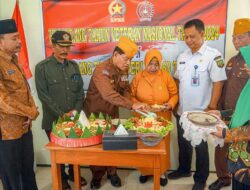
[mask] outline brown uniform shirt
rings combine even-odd
[[[118,107],[124,107],[128,109],[132,109],[132,102],[129,98],[129,84],[127,79],[127,75],[121,74],[117,68],[113,64],[111,59],[99,64],[95,69],[90,82],[86,98],[84,102],[84,110],[88,117],[91,113],[98,114],[101,112],[109,115],[113,117],[118,117]]]
[[[244,71],[240,70],[244,67],[245,61],[240,53],[238,53],[238,54],[230,59],[226,67],[227,80],[224,85],[221,98],[219,102],[219,108],[223,110],[228,109],[232,109],[234,110],[238,99],[241,92],[249,78],[248,74]]]
[[[34,101],[30,93],[29,87],[24,75],[18,64],[17,57],[15,56],[12,57],[1,51],[0,52],[0,133],[2,137],[2,140],[9,140],[21,138],[24,133],[28,132],[28,128],[22,128],[23,123],[29,118],[34,119],[38,114]]]

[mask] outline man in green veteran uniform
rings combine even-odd
[[[240,52],[229,60],[225,70],[227,75],[228,80],[224,84],[221,98],[219,102],[219,108],[222,110],[226,110],[230,109],[234,111],[236,106],[236,104],[242,90],[246,84],[249,79],[249,76],[244,68],[245,61]],[[218,178],[216,181],[209,186],[209,190],[218,190],[225,186],[229,186],[231,182],[231,175],[227,168],[226,159],[227,161],[228,144],[225,144],[224,147],[217,146],[215,150],[215,163],[216,171]],[[242,18],[236,20],[234,24],[233,41],[234,47],[238,52],[242,47],[250,45],[250,18]],[[250,99],[250,94],[249,97]]]
[[[126,37],[120,37],[118,45],[114,48],[113,54],[111,58],[99,64],[95,69],[91,79],[84,104],[84,108],[85,112],[88,116],[92,113],[96,115],[101,112],[107,114],[113,118],[118,118],[118,108],[123,107],[129,109],[140,109],[145,107],[145,104],[141,103],[134,103],[130,100],[129,85],[127,76],[128,68],[132,58],[134,57],[138,50],[137,45],[132,41]],[[116,167],[90,166],[93,176],[91,183],[91,189],[99,189],[101,185],[101,180],[107,170],[107,177],[111,180],[111,184],[116,187],[121,187],[121,181],[119,177],[116,172]]]
[[[37,64],[35,71],[35,79],[38,96],[42,104],[43,110],[43,114],[42,127],[45,131],[49,139],[50,135],[53,121],[57,120],[59,116],[61,116],[65,113],[71,112],[75,110],[79,111],[83,109],[82,103],[84,98],[83,81],[80,73],[79,68],[76,62],[67,59],[68,54],[72,45],[72,41],[71,36],[68,32],[62,31],[56,31],[52,36],[52,43],[53,53],[51,56]],[[73,169],[73,165],[69,165],[69,177],[65,172],[65,166],[61,164],[62,182],[63,189],[70,189],[67,179],[74,181]],[[86,182],[84,178],[81,178],[81,185],[86,185]]]
[[[19,52],[21,47],[21,43],[15,21],[11,18],[6,20],[0,20],[0,174],[4,190],[37,190],[37,186],[35,178],[35,174],[33,169],[34,163],[33,139],[31,129],[31,121],[35,119],[39,113],[30,92],[30,90],[23,71],[15,54]]]

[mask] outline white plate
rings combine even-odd
[[[213,115],[209,114],[210,113],[198,112],[191,112],[190,114],[189,112],[187,118],[192,122],[199,125],[208,126],[214,125],[218,122],[218,118]]]

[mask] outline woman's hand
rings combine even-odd
[[[72,110],[71,110],[67,113],[65,114],[69,117],[73,117],[75,112],[76,112],[78,111],[74,109]]]
[[[137,102],[133,104],[132,107],[133,110],[146,110],[148,107],[148,105],[144,103],[138,102]]]
[[[172,107],[169,103],[165,103],[162,105],[166,107],[162,110],[165,111],[172,111],[173,108]]]
[[[210,110],[206,112],[209,113],[210,113],[215,115],[219,117],[219,118],[223,117],[221,116],[221,112],[218,110]]]
[[[218,131],[211,133],[211,134],[219,138],[222,138],[223,136],[223,128],[222,128],[218,126],[216,126],[216,130]]]
[[[31,124],[32,120],[28,118],[27,119],[27,120],[23,122],[22,127],[24,128],[22,129],[31,128]]]
[[[248,65],[246,64],[244,64],[244,67],[239,69],[242,71],[246,71],[249,76],[250,76],[250,69]]]

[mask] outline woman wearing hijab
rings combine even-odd
[[[224,138],[224,141],[227,142],[232,143],[229,148],[228,157],[228,168],[230,172],[231,172],[233,176],[232,181],[232,190],[250,190],[250,81],[248,78],[248,81],[241,93],[236,105],[236,108],[229,126],[229,129],[225,129],[217,128],[217,132],[214,135],[221,138]],[[250,69],[247,69],[247,70],[250,77]]]
[[[154,111],[159,117],[163,117],[171,122],[171,115],[172,111],[175,107],[178,101],[178,92],[177,87],[173,79],[170,74],[166,71],[160,69],[161,66],[162,56],[159,50],[155,49],[151,49],[146,53],[144,61],[145,69],[137,74],[133,79],[131,85],[131,97],[134,102],[142,102],[152,106],[150,111]],[[161,177],[160,182],[161,186],[165,186],[168,181],[164,174],[170,166],[170,150],[169,146],[170,142],[170,136],[169,134],[165,137],[166,147],[166,155],[161,157]],[[141,174],[139,179],[141,183],[145,183],[147,180],[149,175],[153,175],[153,170],[146,168],[140,168]]]

